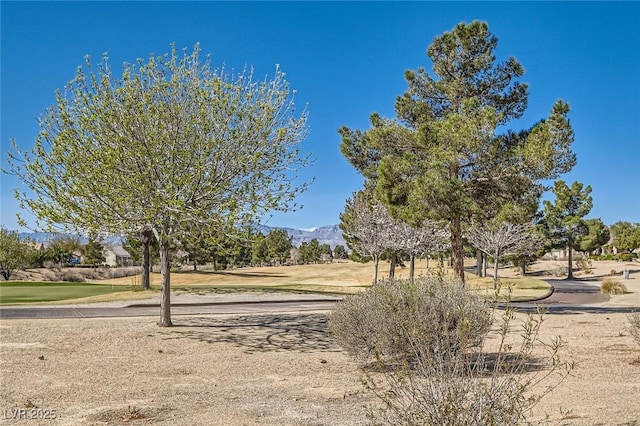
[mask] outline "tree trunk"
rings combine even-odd
[[[483,257],[482,264],[483,264],[482,269],[483,267],[482,277],[487,277],[487,272],[488,266],[487,257],[486,253],[483,253]]]
[[[522,276],[525,276],[526,274],[526,266],[527,262],[526,257],[525,258],[524,256],[520,258],[520,271]]]
[[[451,236],[451,255],[454,277],[458,278],[464,286],[465,281],[464,272],[464,259],[462,235],[461,220],[459,215],[456,215],[451,218],[450,226]]]
[[[415,256],[416,255],[412,254],[410,256],[410,262],[409,279],[412,284],[414,283],[415,263]]]
[[[197,271],[197,262],[194,258],[193,263],[193,271]]]
[[[494,286],[494,290],[498,290],[498,274],[499,262],[498,260],[500,255],[499,250],[496,250],[494,254],[494,275],[493,280]]]
[[[395,271],[397,260],[397,253],[395,252],[393,252],[391,256],[390,265],[389,276],[389,280],[393,280],[395,276]]]
[[[146,290],[150,289],[150,246],[152,235],[148,230],[142,233],[141,239],[143,252],[142,261],[142,267],[141,286],[142,290]]]
[[[170,290],[170,266],[169,241],[161,241],[160,244],[161,278],[162,288],[160,320],[158,325],[164,327],[169,327],[173,325],[171,319]]]
[[[481,250],[477,249],[476,250],[476,275],[479,277],[483,277],[482,273],[483,271],[482,267],[483,261],[483,254]]]
[[[569,246],[568,249],[568,274],[567,279],[573,279],[573,273],[572,269],[573,261],[573,251],[571,246]]]
[[[374,256],[374,275],[373,284],[376,285],[378,280],[378,274],[379,260],[379,256]]]

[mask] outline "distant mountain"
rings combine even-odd
[[[320,244],[329,244],[333,248],[338,245],[346,246],[346,243],[343,237],[341,229],[336,225],[328,225],[306,230],[302,229],[284,228],[280,228],[285,230],[292,239],[293,245],[298,246],[303,242],[309,242],[313,239],[316,238]]]
[[[299,247],[302,242],[309,242],[313,239],[316,238],[320,244],[328,244],[333,248],[338,245],[342,245],[346,247],[346,243],[342,235],[342,232],[337,225],[328,225],[310,229],[278,228],[285,230],[290,237],[292,237],[292,242],[294,246]],[[37,242],[48,242],[61,237],[72,237],[72,235],[41,232],[27,233],[23,232],[18,234],[22,240],[27,239]],[[102,244],[113,246],[121,246],[123,242],[123,237],[119,235],[101,235],[99,239]],[[258,231],[266,234],[275,228],[264,225],[255,226]],[[84,236],[75,236],[79,238],[81,243],[85,244],[88,242],[88,238]]]

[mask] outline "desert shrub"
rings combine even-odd
[[[629,325],[628,329],[634,339],[639,346],[640,344],[640,312],[633,312],[635,313],[629,314],[628,319]]]
[[[526,423],[532,408],[570,373],[574,364],[562,361],[559,355],[563,343],[559,338],[546,343],[539,341],[539,331],[544,319],[543,311],[527,315],[518,328],[516,312],[510,305],[500,312],[468,292],[451,278],[420,278],[414,287],[406,283],[385,283],[374,287],[365,293],[349,297],[331,314],[329,327],[340,344],[359,360],[370,353],[388,355],[375,360],[375,370],[366,369],[364,382],[368,390],[382,401],[382,405],[372,409],[370,414],[374,424],[410,425],[514,425]],[[394,352],[396,363],[388,363],[389,352]],[[492,330],[490,319],[495,317],[500,319]],[[470,321],[479,321],[483,326],[472,327]]]
[[[619,260],[626,262],[630,262],[634,260],[637,256],[635,253],[621,253],[623,254],[619,254]]]
[[[580,269],[586,274],[591,274],[592,272],[592,261],[588,259],[583,257],[576,261],[576,266]]]
[[[141,273],[141,267],[122,267],[118,268],[105,269],[103,272],[104,278],[120,278],[132,276]]]
[[[61,271],[61,272],[57,274],[57,281],[76,282],[84,282],[85,278],[79,273],[75,271]]]
[[[49,270],[58,269],[57,264],[54,262],[50,260],[45,260],[43,263],[43,267]]]
[[[566,266],[561,265],[557,264],[554,264],[549,272],[555,276],[556,277],[560,277],[564,276],[568,274],[568,267]]]
[[[606,294],[612,294],[616,295],[621,294],[626,294],[627,290],[626,286],[619,281],[615,279],[606,278],[608,279],[603,280],[601,284],[601,293]]]
[[[466,290],[461,283],[449,278],[423,276],[417,278],[413,284],[407,281],[382,281],[366,291],[346,298],[331,314],[329,328],[336,341],[349,353],[365,364],[372,361],[389,362],[414,362],[416,356],[433,356],[448,350],[463,351],[472,346],[478,344],[491,326],[491,310],[487,302],[481,297]],[[416,346],[427,349],[416,352]]]

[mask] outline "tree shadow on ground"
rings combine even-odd
[[[314,314],[283,314],[277,315],[271,314],[218,318],[204,317],[184,318],[182,323],[163,333],[165,339],[193,339],[211,344],[222,343],[227,343],[244,348],[246,353],[263,352],[291,351],[300,353],[324,351],[331,352],[340,352],[339,348],[330,336],[327,328],[328,318],[326,314],[312,313]]]

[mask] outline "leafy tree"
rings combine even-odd
[[[251,249],[252,263],[255,265],[260,265],[264,264],[267,260],[268,256],[268,251],[266,243],[266,237],[262,234],[257,234],[252,242]]]
[[[588,228],[583,218],[591,211],[592,206],[591,187],[575,181],[570,188],[562,179],[554,182],[553,192],[555,196],[554,204],[547,200],[544,201],[544,224],[547,235],[552,240],[554,247],[568,248],[568,279],[573,278],[572,268],[573,264],[573,250],[580,249],[580,241],[588,232]]]
[[[320,257],[321,261],[326,262],[330,262],[333,258],[333,252],[329,244],[324,243],[320,245],[319,249]]]
[[[307,135],[306,112],[296,115],[292,94],[282,72],[277,68],[273,78],[255,81],[250,71],[231,77],[222,69],[212,70],[208,59],[202,62],[197,44],[191,53],[172,48],[170,53],[124,65],[121,78],[115,76],[106,56],[96,71],[88,58],[65,90],[56,92],[56,102],[40,120],[41,130],[31,151],[21,152],[14,142],[14,152],[9,154],[10,172],[18,176],[32,192],[16,194],[19,202],[45,224],[129,234],[151,231],[159,245],[162,281],[160,326],[172,326],[170,303],[170,246],[187,228],[249,223],[270,210],[287,210],[296,207],[295,196],[306,188],[306,184],[296,184],[296,171],[308,163],[308,158],[300,155],[299,144]]]
[[[270,261],[278,263],[282,265],[286,263],[290,257],[290,251],[293,246],[292,239],[284,229],[272,229],[267,235],[265,239],[267,253]]]
[[[338,259],[347,259],[348,256],[345,247],[341,245],[336,245],[333,251],[333,258]]]
[[[587,234],[582,237],[579,242],[579,251],[590,253],[601,248],[608,243],[610,236],[610,232],[607,226],[603,223],[601,219],[598,218],[594,219],[589,219],[585,220],[585,224],[587,227]]]
[[[497,134],[497,130],[523,115],[527,105],[527,85],[516,81],[525,71],[513,56],[504,62],[496,62],[497,38],[490,33],[486,23],[475,21],[470,24],[459,24],[451,31],[437,37],[426,51],[433,64],[432,76],[424,68],[404,73],[409,89],[395,101],[396,120],[383,119],[375,113],[371,118],[371,129],[364,132],[342,127],[342,153],[363,175],[374,182],[377,197],[390,206],[392,214],[412,223],[428,218],[449,221],[452,262],[455,275],[464,281],[463,242],[462,235],[463,225],[485,208],[495,212],[502,205],[540,188],[540,180],[555,178],[571,169],[575,162],[575,156],[570,149],[574,135],[567,117],[570,107],[560,100],[552,108],[550,117],[523,131],[508,130],[503,134]]]
[[[613,242],[616,248],[622,251],[631,252],[637,248],[640,248],[640,223],[633,224],[629,222],[621,221],[611,224],[611,233],[613,236]]]
[[[299,250],[302,263],[307,264],[318,263],[321,259],[321,253],[319,241],[315,238],[310,241],[301,243]]]
[[[44,259],[53,262],[60,268],[71,261],[75,252],[81,252],[83,247],[78,238],[63,236],[58,236],[50,242],[48,247],[44,255]]]
[[[105,261],[105,257],[103,251],[103,245],[95,240],[90,238],[88,242],[83,249],[84,263],[92,265],[100,264]]]
[[[33,261],[35,253],[35,249],[26,242],[21,241],[17,232],[7,230],[4,226],[0,226],[0,274],[5,280],[9,280],[11,276],[15,271],[24,269],[29,267]]]

